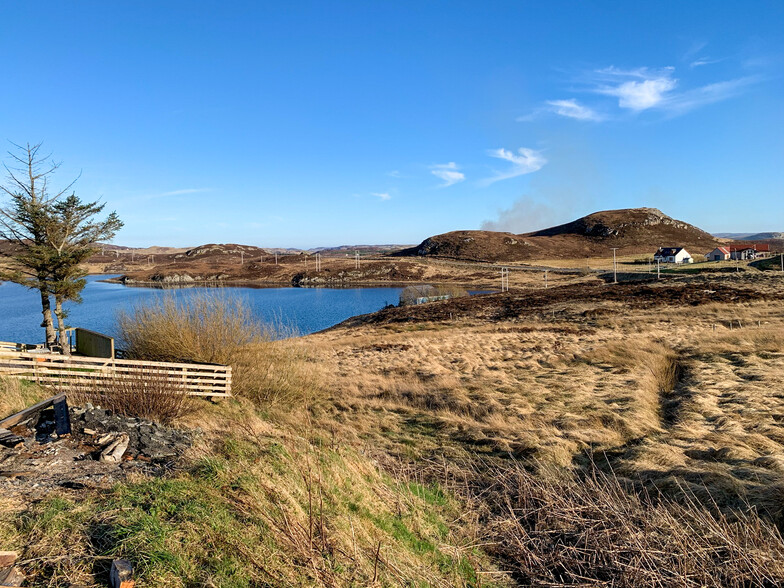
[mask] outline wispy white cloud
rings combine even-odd
[[[399,170],[394,170],[387,172],[387,176],[395,178],[401,178],[403,177]]]
[[[689,62],[693,60],[708,44],[706,41],[700,40],[695,40],[685,52],[682,57],[682,61]]]
[[[707,47],[708,43],[704,41],[695,41],[686,52],[682,55],[682,61],[688,64],[691,69],[721,62],[725,60],[724,58],[716,59],[705,56],[702,52]]]
[[[604,121],[606,117],[590,107],[580,103],[575,99],[562,99],[560,100],[550,100],[545,102],[543,106],[536,109],[529,114],[520,116],[516,118],[516,122],[531,122],[541,118],[549,114],[555,114],[565,117],[585,121]]]
[[[509,170],[502,172],[497,172],[494,176],[485,179],[480,182],[481,185],[488,185],[498,181],[512,178],[538,171],[547,163],[547,159],[538,151],[533,149],[521,147],[516,153],[502,148],[490,150],[487,152],[489,156],[507,161],[512,164]]]
[[[593,92],[618,98],[618,107],[636,112],[640,112],[651,109],[659,110],[671,116],[675,116],[700,107],[734,97],[742,93],[749,86],[762,80],[760,76],[749,76],[717,82],[688,89],[680,89],[680,81],[673,76],[674,68],[670,67],[658,69],[641,68],[626,70],[611,67],[595,71],[595,84]]]
[[[590,107],[580,104],[576,99],[565,99],[563,100],[552,100],[546,102],[550,111],[561,116],[580,120],[591,121],[599,121],[604,120],[602,116]]]
[[[637,112],[655,107],[666,100],[670,92],[676,88],[678,81],[672,77],[673,68],[666,68],[659,70],[650,70],[646,68],[640,68],[629,70],[623,70],[613,67],[595,71],[600,81],[599,85],[593,90],[597,93],[617,97],[619,107],[629,109]]]
[[[382,192],[384,193],[371,193],[371,195],[376,197],[383,201],[389,200],[391,199],[391,195],[387,192]]]
[[[212,190],[209,188],[188,188],[184,189],[175,190],[158,194],[154,197],[164,197],[184,195],[191,194],[208,192]]]
[[[188,195],[200,193],[211,192],[212,188],[186,188],[162,192],[151,192],[144,194],[140,194],[113,200],[117,203],[130,203],[143,202],[163,198]]]
[[[637,114],[647,111],[658,111],[667,116],[677,116],[700,107],[737,96],[748,90],[749,86],[764,81],[763,75],[753,75],[717,81],[699,86],[689,83],[690,70],[724,61],[728,58],[713,59],[702,53],[708,43],[697,42],[680,58],[683,63],[679,76],[675,75],[675,67],[670,66],[658,68],[646,67],[623,68],[612,66],[585,71],[573,76],[571,92],[615,98],[615,109],[608,105],[606,100],[596,99],[587,103],[568,97],[556,100],[548,100],[529,114],[516,118],[520,122],[531,122],[549,114],[585,121],[601,121],[617,119],[616,112],[628,111]]]
[[[459,166],[454,162],[450,162],[445,164],[437,164],[430,167],[431,173],[444,182],[439,187],[448,187],[465,180],[465,174],[459,171]]]
[[[693,69],[694,68],[709,65],[715,64],[724,61],[724,59],[711,59],[706,57],[702,57],[690,62],[689,67]]]
[[[746,87],[759,82],[761,78],[757,76],[749,76],[710,84],[670,96],[662,106],[665,110],[674,115],[681,114],[705,105],[721,101],[742,94]]]

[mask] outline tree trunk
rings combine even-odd
[[[61,349],[61,353],[64,355],[70,355],[71,352],[70,345],[67,338],[65,318],[63,314],[62,299],[56,296],[55,297],[55,315],[57,318],[59,337],[59,341]]]
[[[40,290],[42,306],[43,321],[41,326],[45,328],[46,338],[46,345],[49,349],[55,342],[55,332],[51,310],[51,305],[49,295],[46,286],[42,286]]]

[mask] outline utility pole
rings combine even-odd
[[[278,254],[279,253],[275,252],[275,265],[279,264],[278,263]]]
[[[360,269],[360,256],[359,251],[355,251],[355,269]]]
[[[506,267],[501,267],[501,292],[509,292],[509,269]]]
[[[316,272],[320,272],[321,270],[321,255],[320,253],[316,253]]]
[[[244,251],[240,250],[241,260],[241,265],[244,265]]]
[[[616,247],[617,248],[612,248],[613,254],[613,265],[614,279],[614,283],[616,284],[618,283],[617,278],[617,267],[616,256],[616,252],[618,248]]]
[[[546,290],[548,288],[548,284],[547,280],[548,270],[544,270],[544,286]]]
[[[660,279],[660,260],[657,260],[657,280]]]

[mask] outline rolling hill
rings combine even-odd
[[[539,259],[563,259],[600,256],[605,257],[611,254],[611,248],[618,248],[619,255],[652,254],[659,246],[684,246],[693,254],[703,254],[725,242],[690,224],[670,217],[655,208],[635,208],[597,212],[565,224],[524,234],[475,230],[455,231],[434,236],[424,240],[420,245],[400,251],[397,255],[408,256],[425,256],[479,261],[506,262]]]
[[[721,238],[728,238],[736,240],[751,241],[760,241],[779,240],[784,239],[784,232],[760,232],[758,233],[716,233],[714,236]]]

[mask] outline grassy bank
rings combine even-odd
[[[275,427],[256,416],[256,410],[246,402],[234,402],[207,408],[198,421],[210,420],[206,438],[186,466],[163,477],[141,477],[86,495],[69,492],[57,493],[18,512],[5,510],[1,522],[6,547],[20,549],[36,586],[105,585],[101,582],[111,557],[124,557],[135,563],[140,586],[287,586],[392,585],[477,586],[477,572],[487,565],[488,558],[472,546],[469,524],[453,525],[459,514],[457,502],[435,486],[394,478],[378,469],[372,461],[350,448],[316,436],[309,439]]]

